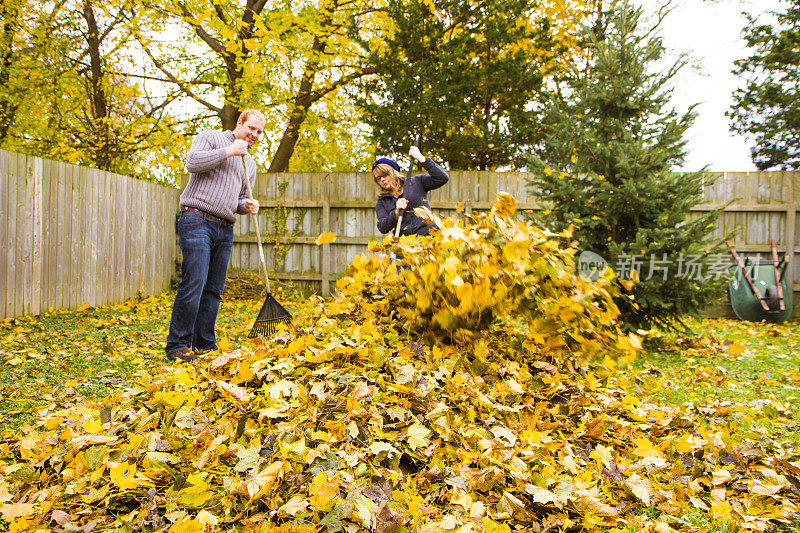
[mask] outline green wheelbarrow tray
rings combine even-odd
[[[731,304],[735,314],[739,319],[756,322],[763,321],[778,323],[788,320],[792,312],[792,293],[785,278],[786,262],[781,260],[778,269],[782,293],[777,289],[774,261],[748,260],[744,268],[749,274],[763,301],[769,309],[765,309],[758,297],[749,286],[742,269],[736,266],[732,267],[735,272],[729,283],[729,292]]]

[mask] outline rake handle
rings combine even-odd
[[[397,220],[395,232],[394,234],[395,238],[399,237],[400,232],[402,223],[403,215],[405,210],[401,209],[399,212],[398,220]],[[414,162],[413,156],[410,160],[409,166],[406,177],[407,182],[410,178],[413,170]],[[419,147],[422,137],[422,132],[419,132],[413,145]]]
[[[267,292],[267,294],[271,294],[271,290],[267,270],[258,223],[256,213],[251,213],[252,218],[255,229],[257,240],[260,261],[265,281]],[[245,155],[241,156],[244,172],[244,182],[250,199],[253,199],[253,197],[251,185],[247,176],[247,169]]]

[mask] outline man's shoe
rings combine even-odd
[[[185,362],[189,362],[193,361],[197,359],[197,355],[193,354],[190,349],[181,349],[171,353],[167,353],[166,356],[169,361],[174,361],[178,359]]]
[[[217,346],[212,348],[207,348],[203,349],[195,348],[192,349],[194,353],[195,354],[199,356],[202,355],[218,350]]]

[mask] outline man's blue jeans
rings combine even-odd
[[[182,211],[178,223],[178,234],[182,257],[182,280],[178,287],[173,307],[166,347],[166,353],[171,354],[193,348],[200,351],[217,349],[215,334],[215,323],[224,286],[233,242],[233,225],[224,226],[203,218],[199,212],[191,211]]]

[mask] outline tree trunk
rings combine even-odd
[[[17,20],[19,13],[18,6],[4,3],[0,11],[4,22],[3,27],[2,41],[0,45],[0,79],[0,86],[3,90],[3,98],[0,102],[0,145],[4,142],[10,128],[14,121],[18,105],[14,100],[11,89],[11,72],[14,59],[14,32],[18,29]]]
[[[303,107],[295,103],[295,107],[276,151],[271,162],[268,172],[272,173],[288,171],[288,165],[297,143],[299,139],[300,128],[307,116],[308,106]],[[295,102],[298,102],[296,97]]]
[[[107,96],[103,84],[105,80],[105,73],[103,69],[100,47],[101,43],[99,32],[91,0],[84,0],[83,9],[83,15],[87,25],[87,41],[90,60],[90,76],[91,118],[95,129],[93,143],[93,156],[96,167],[106,171],[111,170],[111,146],[108,103]]]
[[[236,126],[238,118],[241,112],[238,106],[226,101],[219,114],[222,124],[223,130],[233,130]]]
[[[318,63],[314,56],[325,49],[325,43],[316,35],[312,45],[312,55],[306,65],[298,91],[293,102],[293,107],[285,131],[271,162],[268,172],[272,173],[279,172],[287,172],[290,158],[291,158],[299,138],[300,128],[307,116],[310,106],[313,102],[312,93]]]

